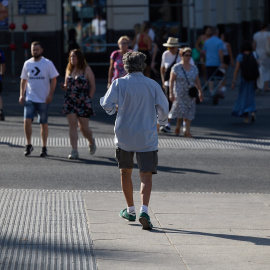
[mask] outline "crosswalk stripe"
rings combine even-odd
[[[159,148],[173,148],[177,149],[182,148],[210,149],[259,149],[270,150],[270,140],[254,139],[246,141],[221,140],[209,139],[197,139],[183,138],[171,139],[159,139]],[[48,139],[47,146],[62,147],[70,147],[70,142],[68,137],[49,137]],[[0,137],[0,144],[4,145],[21,146],[25,145],[25,137]],[[115,148],[114,139],[112,138],[96,138],[97,147],[102,148]],[[88,141],[83,138],[78,139],[78,147],[88,147]],[[37,137],[33,137],[32,142],[33,146],[42,146],[41,138]]]

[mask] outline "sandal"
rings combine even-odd
[[[190,132],[186,131],[185,130],[184,137],[191,138],[192,138],[192,134]]]
[[[175,131],[175,135],[178,136],[180,135],[180,127],[176,127]]]

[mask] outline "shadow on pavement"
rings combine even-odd
[[[238,241],[255,243],[253,244],[258,245],[270,246],[270,238],[265,238],[249,236],[234,235],[226,234],[217,234],[201,232],[193,231],[181,230],[177,229],[163,228],[154,228],[149,232],[158,233],[178,233],[192,235],[197,235],[214,237],[231,240]],[[135,225],[131,224],[129,225],[133,226]]]

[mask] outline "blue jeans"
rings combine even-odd
[[[30,100],[29,100],[25,102],[24,107],[24,119],[34,119],[35,114],[37,111],[38,115],[38,122],[41,124],[46,124],[48,120],[48,112],[49,104],[43,103],[37,103]]]

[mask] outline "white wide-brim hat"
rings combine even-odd
[[[180,47],[180,42],[179,44],[178,38],[169,37],[167,41],[167,43],[163,43],[163,46],[168,47]]]

